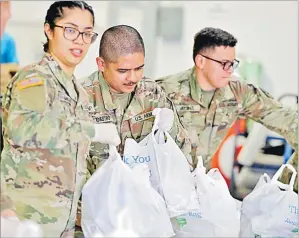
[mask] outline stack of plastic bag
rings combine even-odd
[[[260,179],[254,190],[244,198],[242,205],[240,237],[295,237],[298,233],[298,195],[293,190],[296,176],[296,172],[292,165],[283,164],[273,177],[271,180],[268,175],[264,174]],[[289,184],[284,184],[278,181],[278,179],[285,167],[288,167],[293,173]]]
[[[199,203],[199,209],[185,214],[172,219],[172,223],[177,237],[238,237],[240,229],[240,212],[237,206],[240,206],[236,200],[231,196],[225,181],[218,169],[211,169],[206,175],[206,170],[203,164],[202,158],[200,157],[196,168],[194,172],[194,178],[196,182],[196,187]]]
[[[163,199],[152,187],[149,180],[149,172],[146,164],[140,164],[132,169],[123,162],[115,147],[110,146],[109,159],[92,175],[83,188],[82,195],[82,214],[81,223],[84,235],[87,237],[172,237],[174,234]]]
[[[124,154],[124,160],[132,169],[133,167],[146,162],[150,170],[150,180],[153,187],[165,200],[168,212],[170,217],[175,217],[196,209],[199,207],[195,189],[194,180],[192,176],[188,162],[185,156],[167,131],[162,131],[159,127],[160,114],[161,110],[171,110],[166,108],[156,108],[153,113],[156,116],[153,128],[151,133],[139,143],[132,139],[127,139],[125,143]]]

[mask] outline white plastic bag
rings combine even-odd
[[[259,183],[255,189],[248,195],[244,198],[242,206],[242,212],[241,216],[242,224],[240,235],[240,237],[294,237],[298,232],[298,195],[293,190],[295,179],[297,174],[294,168],[288,164],[283,164],[275,174],[271,180],[267,179]],[[286,166],[293,172],[289,185],[283,184],[277,180]],[[249,225],[249,227],[245,225],[246,220]]]
[[[159,116],[160,108],[155,108],[154,113],[156,116],[152,132],[143,140],[139,144],[131,138],[127,139],[125,143],[124,154],[124,158],[127,164],[131,167],[133,167],[141,163],[145,163],[148,164],[150,171],[150,180],[154,189],[162,195],[166,203],[167,208],[170,217],[175,217],[186,213],[186,212],[198,209],[198,202],[193,178],[186,158],[168,132],[160,130],[158,126],[159,122]]]
[[[198,211],[189,212],[180,216],[172,218],[171,219],[172,224],[175,232],[175,237],[215,237],[214,225],[210,222],[205,219],[204,219],[203,215],[201,211],[197,210]]]
[[[218,170],[219,169],[213,169],[207,174],[201,157],[199,157],[197,167],[193,173],[197,186],[197,191],[199,202],[199,209],[171,219],[174,230],[176,234],[175,237],[238,237],[240,214],[240,202],[231,197],[224,179]]]
[[[252,231],[252,223],[251,221],[253,217],[257,216],[261,213],[260,208],[257,204],[257,200],[258,202],[262,197],[266,195],[268,191],[266,186],[265,185],[271,181],[271,179],[267,174],[263,174],[260,178],[253,191],[243,199],[243,200],[241,208],[241,218],[240,229],[240,233],[239,237],[254,237],[254,235]]]
[[[175,232],[175,237],[219,237],[219,232],[217,228],[215,230],[215,224],[205,219],[204,213],[203,215],[202,212],[198,210],[198,211],[189,212],[185,214],[171,219],[172,224]],[[237,212],[240,213],[241,202],[235,199]]]
[[[215,237],[238,237],[240,228],[240,212],[238,208],[238,205],[235,200],[231,195],[228,188],[226,182],[218,169],[211,169],[206,175],[206,170],[203,164],[202,158],[199,156],[197,167],[194,172],[196,184],[196,189],[200,205],[200,211],[202,215],[202,219],[208,222],[212,225],[212,228],[205,226],[202,227],[202,231],[206,229],[205,233],[210,234]],[[201,235],[200,233],[197,235]]]
[[[172,237],[174,234],[167,212],[165,204],[162,198],[150,185],[148,169],[146,165],[141,165],[137,166],[133,169],[129,168],[122,160],[115,147],[110,146],[109,159],[92,175],[83,188],[82,195],[82,213],[81,224],[85,237]]]
[[[145,138],[138,144],[135,140],[130,138],[126,139],[125,143],[123,160],[127,164],[132,168],[139,164],[145,164],[148,166],[149,170],[149,178],[153,188],[160,194],[163,195],[160,180],[159,173],[156,160],[155,152],[153,148],[153,141],[151,138],[151,134],[150,134]]]

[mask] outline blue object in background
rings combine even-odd
[[[293,152],[293,150],[289,143],[286,140],[286,139],[278,137],[272,136],[267,136],[266,140],[266,144],[269,140],[280,140],[284,143],[285,149],[284,147],[283,160],[284,160],[283,162],[285,165],[290,158]]]
[[[15,41],[11,35],[7,33],[4,33],[0,41],[1,42],[0,49],[0,54],[1,52],[0,58],[0,62],[1,64],[10,63],[17,63],[18,65],[19,61],[17,55],[16,46]]]

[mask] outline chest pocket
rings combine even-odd
[[[67,93],[62,90],[59,90],[57,94],[56,100],[56,104],[59,108],[60,113],[66,116],[70,115],[74,115],[75,113],[76,102],[71,98],[67,95]]]
[[[216,126],[218,126],[218,131],[221,130],[222,130],[225,128],[229,128],[237,118],[238,112],[238,103],[236,102],[223,102],[218,105],[218,106],[215,113],[215,118],[213,124]]]
[[[202,130],[204,129],[205,125],[205,116],[206,110],[199,105],[176,105],[176,109],[180,119],[180,121],[184,127],[187,131],[193,147],[199,144],[199,136]]]
[[[92,142],[90,147],[89,154],[91,158],[91,160],[89,166],[91,166],[94,170],[103,164],[106,159],[108,159],[109,155],[109,148],[108,144],[104,144],[96,142]],[[89,116],[93,123],[96,124],[108,123],[112,123],[116,124],[116,120],[114,116],[106,111],[107,112],[97,112],[93,110],[89,110]]]
[[[78,117],[82,120],[91,121],[91,120],[88,110],[86,108],[89,106],[85,103],[82,104],[82,105],[78,107],[77,105],[76,109],[76,113],[77,117]]]
[[[130,132],[133,138],[134,139],[138,142],[139,142],[143,139],[150,133],[151,133],[154,122],[155,117],[152,115],[152,111],[144,113],[140,114],[139,114],[133,117],[129,120]],[[129,136],[130,135],[126,136],[129,137]]]
[[[177,105],[176,108],[178,114],[181,122],[185,128],[202,128],[204,127],[205,119],[205,112],[206,110],[199,105]]]

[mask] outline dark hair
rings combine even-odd
[[[55,22],[57,18],[62,18],[63,16],[63,8],[67,8],[71,9],[75,8],[79,8],[83,10],[87,10],[91,13],[93,20],[93,26],[94,24],[94,12],[91,6],[89,6],[86,2],[82,1],[55,1],[50,7],[47,12],[47,13],[44,24],[48,23],[49,24],[51,29],[54,29]],[[43,45],[44,51],[44,52],[48,52],[49,46],[49,42],[47,36],[45,32],[46,39],[47,37],[47,42]]]
[[[115,62],[119,56],[128,54],[132,53],[141,52],[145,55],[145,49],[143,40],[139,32],[134,28],[130,26],[126,25],[118,25],[109,28],[104,32],[102,36],[100,41],[99,56],[103,58],[107,62]]]
[[[194,37],[193,54],[193,59],[195,62],[195,58],[197,54],[203,51],[208,49],[212,49],[218,46],[228,46],[233,47],[237,44],[237,40],[234,36],[227,32],[221,29],[209,27],[207,27],[198,32]]]

